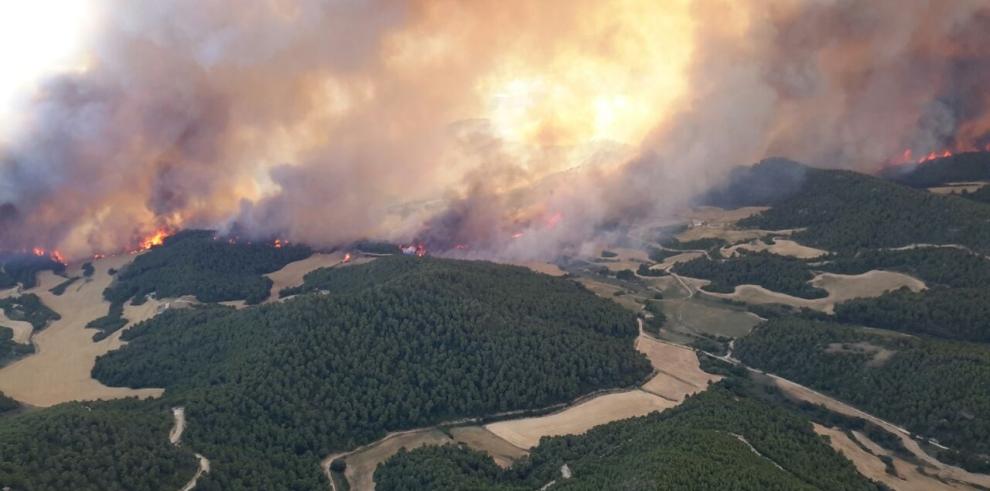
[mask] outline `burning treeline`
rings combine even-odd
[[[40,247],[74,257],[133,248],[159,231],[190,227],[235,227],[243,233],[322,245],[367,238],[413,243],[419,240],[485,255],[537,256],[588,240],[606,223],[630,222],[668,212],[721,179],[729,166],[780,154],[819,165],[870,169],[908,154],[913,161],[935,152],[981,149],[989,144],[990,10],[985,1],[859,0],[732,0],[370,1],[329,0],[133,2],[102,0],[101,29],[79,71],[57,75],[39,87],[0,148],[0,249],[23,250]]]

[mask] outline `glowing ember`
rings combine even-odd
[[[278,249],[282,248],[285,243],[286,245],[286,242],[284,242],[279,239],[275,239],[273,244],[274,248]]]
[[[46,255],[45,249],[37,247],[32,248],[32,253],[36,256],[37,256],[41,257]]]
[[[352,257],[350,253],[346,253],[342,261],[344,263],[349,263],[352,259]]]

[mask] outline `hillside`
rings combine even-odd
[[[662,412],[600,426],[583,435],[544,439],[530,456],[507,470],[497,468],[489,456],[453,447],[428,447],[398,454],[377,469],[375,480],[379,491],[453,489],[496,490],[502,491],[539,489],[554,480],[553,489],[583,490],[636,489],[841,490],[875,490],[881,488],[858,474],[852,464],[831,450],[812,430],[809,421],[772,405],[734,394],[720,385],[687,400],[679,407]],[[565,464],[572,476],[564,479],[561,469]]]
[[[967,152],[936,159],[912,166],[897,166],[887,169],[882,175],[887,178],[913,187],[926,188],[954,182],[960,182],[990,180],[990,152]]]
[[[286,302],[238,310],[214,306],[168,311],[125,332],[128,345],[99,359],[93,373],[104,384],[137,387],[165,387],[167,404],[185,406],[189,424],[185,444],[210,458],[215,468],[196,489],[314,489],[326,486],[316,464],[325,455],[377,439],[389,431],[431,425],[443,421],[551,405],[600,388],[634,385],[650,373],[649,362],[632,348],[637,329],[633,314],[565,279],[539,275],[523,268],[486,263],[396,256],[381,258],[367,264],[317,271],[306,279],[311,285],[317,277],[329,294],[307,294]]]
[[[792,318],[772,319],[755,329],[753,334],[737,341],[735,355],[745,363],[820,390],[867,411],[902,425],[913,432],[936,438],[944,444],[971,455],[990,454],[990,347],[984,344],[966,343],[875,333],[857,327]]]
[[[146,404],[131,400],[109,402],[70,403],[42,411],[24,413],[0,419],[0,484],[15,490],[54,491],[66,490],[123,491],[170,489],[179,489],[195,472],[196,460],[191,452],[169,444],[168,434],[173,421],[166,409],[149,410]]]
[[[937,195],[878,178],[848,171],[812,169],[808,167],[803,183],[797,192],[774,202],[772,209],[738,222],[740,226],[772,230],[806,228],[790,236],[799,243],[837,252],[853,252],[862,248],[895,248],[919,243],[938,244],[960,244],[983,253],[990,253],[990,206],[956,197]]]

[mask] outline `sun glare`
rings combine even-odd
[[[29,96],[33,87],[45,75],[77,67],[80,62],[83,42],[93,22],[94,0],[29,0],[31,1],[0,1],[0,95],[0,131],[5,131],[16,117],[18,102]]]

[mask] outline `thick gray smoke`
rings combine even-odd
[[[872,170],[901,155],[982,148],[990,142],[990,99],[984,85],[990,78],[990,8],[985,1],[861,0],[688,1],[490,1],[290,0],[255,2],[220,0],[141,2],[103,0],[100,35],[93,40],[86,69],[45,81],[0,155],[0,249],[57,248],[70,257],[122,250],[159,228],[234,227],[255,236],[329,245],[366,238],[424,242],[468,256],[536,258],[610,239],[608,232],[663,219],[724,178],[731,166],[778,154],[817,165]]]

